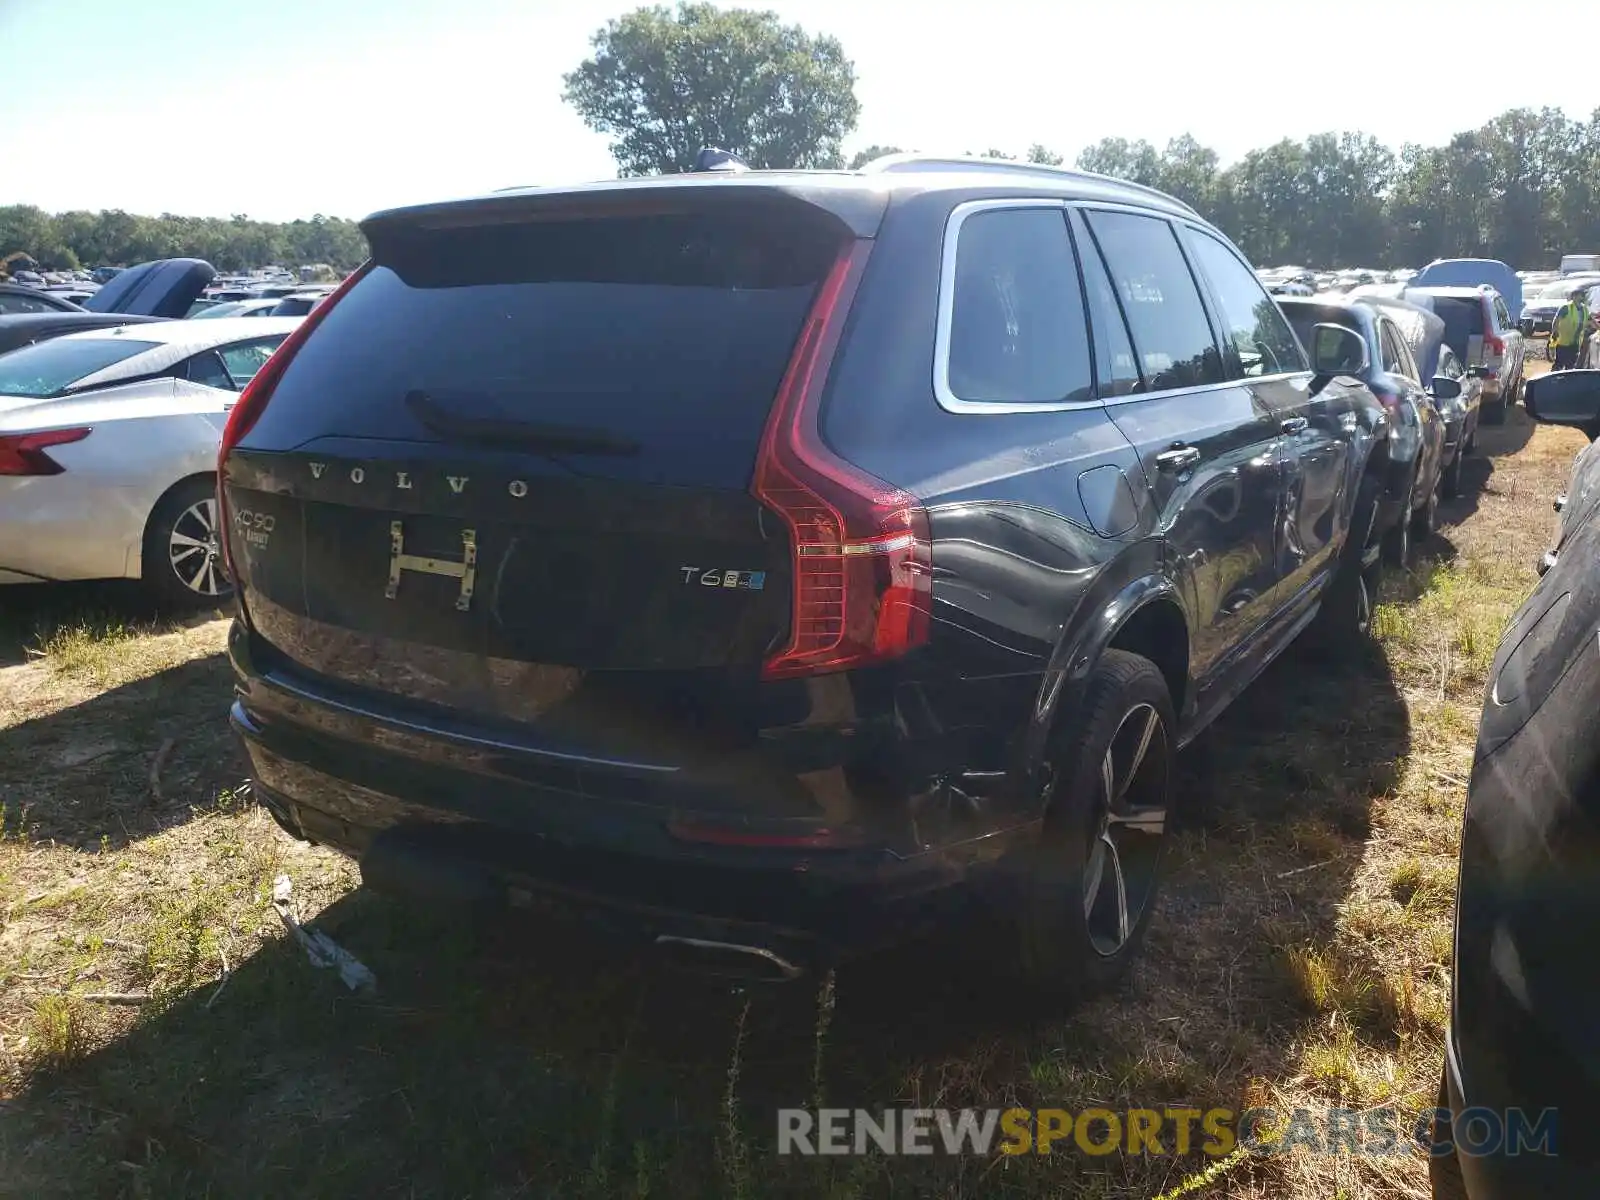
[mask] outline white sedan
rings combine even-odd
[[[167,603],[216,604],[231,593],[218,550],[214,471],[222,428],[239,392],[301,318],[223,318],[204,321],[162,321],[71,334],[0,354],[0,584],[136,577]]]

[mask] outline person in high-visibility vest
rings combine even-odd
[[[1553,371],[1571,369],[1576,366],[1579,349],[1587,332],[1589,313],[1585,300],[1586,289],[1573,289],[1568,302],[1557,313],[1552,322],[1550,337],[1554,353]]]

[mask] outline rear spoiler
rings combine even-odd
[[[520,189],[450,202],[404,207],[377,212],[359,223],[378,261],[384,258],[384,246],[399,234],[504,223],[716,211],[720,207],[770,206],[774,210],[809,208],[830,214],[858,238],[875,238],[888,203],[887,190],[863,186],[858,176],[749,171],[742,173],[721,172],[611,181],[573,187]]]

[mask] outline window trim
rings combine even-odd
[[[1191,262],[1184,235],[1176,226],[1182,225],[1217,239],[1253,272],[1242,255],[1219,231],[1203,222],[1152,208],[1106,200],[1045,197],[1006,197],[967,201],[955,206],[946,220],[942,246],[932,382],[936,401],[943,410],[956,414],[984,414],[1007,415],[1085,410],[1096,407],[1110,407],[1150,400],[1311,378],[1311,368],[1265,376],[1232,378],[1214,383],[1105,396],[1083,401],[1061,401],[1038,404],[965,400],[954,395],[948,384],[948,363],[953,312],[955,263],[961,225],[974,213],[1002,209],[1055,208],[1083,213],[1100,210],[1138,215],[1166,222],[1193,277],[1198,265]],[[1085,325],[1092,368],[1096,361],[1094,325],[1083,278],[1082,255],[1070,221],[1064,221],[1084,300]],[[1216,346],[1218,340],[1209,278],[1195,277],[1194,281]],[[1091,375],[1098,393],[1098,373]]]
[[[1067,224],[1077,252],[1079,274],[1083,290],[1085,316],[1090,332],[1091,355],[1095,368],[1095,387],[1097,397],[1104,403],[1148,394],[1145,390],[1146,381],[1143,365],[1139,362],[1124,304],[1117,292],[1101,247],[1080,206],[1069,205],[1067,209]],[[1095,308],[1090,301],[1085,263],[1092,256],[1110,289],[1116,318],[1134,361],[1136,385],[1133,391],[1124,393],[1113,392],[1109,397],[1101,390],[1099,354],[1099,341],[1103,334],[1102,322],[1096,319]]]
[[[946,222],[942,246],[933,367],[933,387],[936,400],[941,408],[955,414],[1016,414],[1079,411],[1100,406],[1103,402],[1096,396],[1087,400],[1034,403],[970,400],[955,395],[949,383],[949,362],[953,321],[955,275],[961,228],[972,215],[991,211],[1053,209],[1061,214],[1063,235],[1072,257],[1074,272],[1080,294],[1084,299],[1084,333],[1088,347],[1091,390],[1096,384],[1094,348],[1078,250],[1065,211],[1067,205],[1064,199],[1044,197],[1016,197],[968,201],[955,206]]]

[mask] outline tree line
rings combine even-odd
[[[1076,166],[1160,188],[1215,222],[1258,264],[1316,267],[1419,265],[1439,256],[1487,256],[1524,268],[1551,266],[1566,251],[1600,251],[1600,109],[1583,121],[1549,108],[1511,110],[1441,146],[1403,145],[1397,151],[1360,132],[1329,132],[1261,147],[1224,168],[1217,153],[1186,133],[1159,148],[1147,141],[1108,137],[1081,151]],[[608,22],[591,37],[591,54],[564,78],[564,98],[592,129],[607,135],[621,176],[686,171],[706,145],[734,151],[756,168],[853,167],[897,147],[869,146],[847,164],[841,147],[859,121],[855,68],[839,39],[782,23],[775,13],[687,3],[638,9]],[[128,263],[169,256],[198,256],[227,271],[263,265],[325,262],[346,271],[366,256],[366,242],[354,222],[323,216],[289,222],[77,211],[51,215],[31,206],[0,207],[0,262],[20,250],[48,268]],[[1036,143],[1022,153],[1029,161],[1060,165],[1063,157]],[[992,146],[978,153],[1013,158]]]
[[[1441,146],[1404,145],[1397,151],[1360,132],[1329,132],[1258,148],[1224,169],[1217,153],[1186,133],[1159,148],[1147,141],[1108,137],[1083,150],[1075,165],[1167,190],[1216,223],[1258,264],[1319,267],[1419,265],[1439,256],[1488,256],[1527,268],[1553,265],[1564,250],[1600,250],[1600,109],[1583,121],[1549,108],[1511,110]],[[873,145],[846,164],[840,147],[859,119],[854,67],[838,39],[781,23],[775,14],[688,4],[638,9],[606,24],[591,39],[592,54],[566,77],[566,99],[591,128],[607,135],[622,175],[688,170],[699,148],[710,145],[733,151],[757,167],[851,167],[899,147]],[[1024,153],[1030,161],[1060,165],[1062,156],[1037,143]],[[987,156],[1015,157],[990,148]]]
[[[237,271],[272,264],[295,265],[324,262],[344,271],[356,267],[368,252],[365,239],[354,221],[320,215],[283,223],[260,221],[239,214],[228,218],[186,217],[167,213],[156,217],[134,215],[118,210],[47,213],[31,205],[0,206],[0,263],[19,253],[29,256],[45,269],[69,269],[102,265],[120,266],[165,257],[200,257],[223,271]]]

